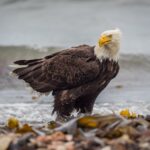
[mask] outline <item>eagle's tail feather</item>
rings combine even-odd
[[[35,64],[37,65],[23,67],[22,68],[18,68],[13,71],[13,73],[17,74],[20,79],[20,76],[24,76],[31,72],[31,71],[35,71],[41,68],[41,64]]]
[[[29,65],[36,62],[38,62],[42,59],[33,59],[31,60],[19,60],[14,62],[14,64],[23,65]]]
[[[18,64],[24,67],[19,68],[15,68],[17,69],[13,70],[13,73],[17,75],[19,80],[20,79],[21,79],[28,83],[34,90],[38,92],[45,93],[50,92],[52,89],[51,85],[48,83],[44,81],[46,79],[45,72],[42,71],[43,60],[41,59],[35,59],[31,60],[20,60],[13,63]]]

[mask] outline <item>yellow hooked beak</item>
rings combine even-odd
[[[101,47],[109,43],[112,39],[112,35],[102,35],[99,40],[99,46]]]

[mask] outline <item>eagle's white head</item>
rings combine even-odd
[[[95,50],[95,55],[101,60],[102,60],[107,58],[111,60],[118,61],[119,55],[120,43],[121,35],[121,31],[119,29],[116,29],[112,30],[104,31],[101,35],[95,47],[94,52]]]

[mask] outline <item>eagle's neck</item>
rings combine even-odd
[[[99,60],[102,61],[105,59],[110,59],[108,60],[113,61],[118,62],[119,56],[119,48],[117,47],[99,47],[97,44],[94,48],[94,53]]]

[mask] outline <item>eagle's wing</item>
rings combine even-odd
[[[53,54],[42,59],[28,60],[23,60],[17,61],[14,63],[21,65],[27,65],[26,67],[15,69],[13,72],[18,75],[18,79],[22,79],[28,83],[35,90],[43,93],[48,92],[52,90],[59,90],[77,87],[78,86],[89,82],[95,79],[96,79],[99,74],[100,70],[99,62],[96,58],[93,53],[93,47],[87,46],[79,46],[81,47],[77,47]]]

